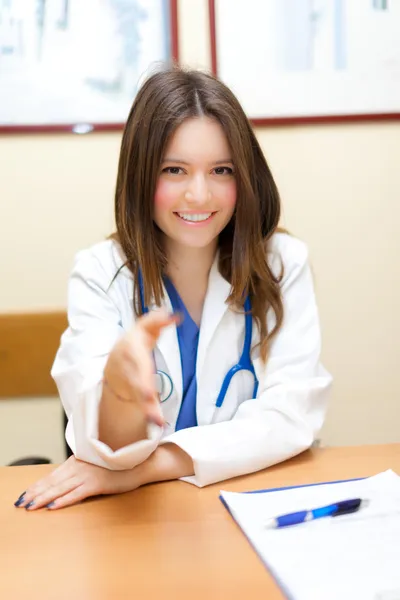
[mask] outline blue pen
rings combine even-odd
[[[358,511],[360,507],[366,505],[367,501],[357,498],[342,501],[325,506],[313,509],[286,514],[269,519],[265,524],[265,528],[280,528],[299,524],[323,517],[332,517],[344,515]]]

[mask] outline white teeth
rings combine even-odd
[[[208,219],[212,214],[211,212],[209,213],[200,213],[196,214],[180,213],[178,212],[179,217],[187,221],[196,222],[204,221]]]

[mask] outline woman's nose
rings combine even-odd
[[[207,180],[203,175],[198,175],[190,180],[188,187],[185,193],[185,199],[189,202],[200,204],[206,203],[211,197],[211,192],[210,192]]]

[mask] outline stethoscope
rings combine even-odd
[[[242,371],[248,371],[254,378],[253,398],[256,398],[259,384],[251,357],[252,321],[251,310],[252,310],[250,297],[248,296],[244,304],[245,318],[245,335],[242,353],[237,364],[232,367],[226,374],[214,407],[219,408],[223,405],[227,392],[232,380],[236,374]],[[173,392],[173,383],[171,378],[165,371],[157,370],[156,373],[158,381],[157,386],[157,390],[160,396],[160,401],[165,402],[170,398]],[[140,270],[138,275],[139,285],[139,290],[142,313],[145,314],[149,312],[144,300],[144,288],[142,274]]]

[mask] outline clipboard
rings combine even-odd
[[[292,600],[293,597],[281,579],[268,562],[266,562],[260,554],[257,548],[244,530],[235,518],[228,505],[222,495],[220,493],[219,498],[223,505],[231,516],[239,529],[245,537],[257,556],[274,580],[277,586],[281,591],[287,600]],[[248,495],[261,494],[267,494],[271,492],[279,492],[294,489],[315,487],[325,485],[347,483],[364,480],[366,477],[361,477],[357,478],[354,478],[313,483],[262,489],[249,491],[240,492],[238,493]]]

